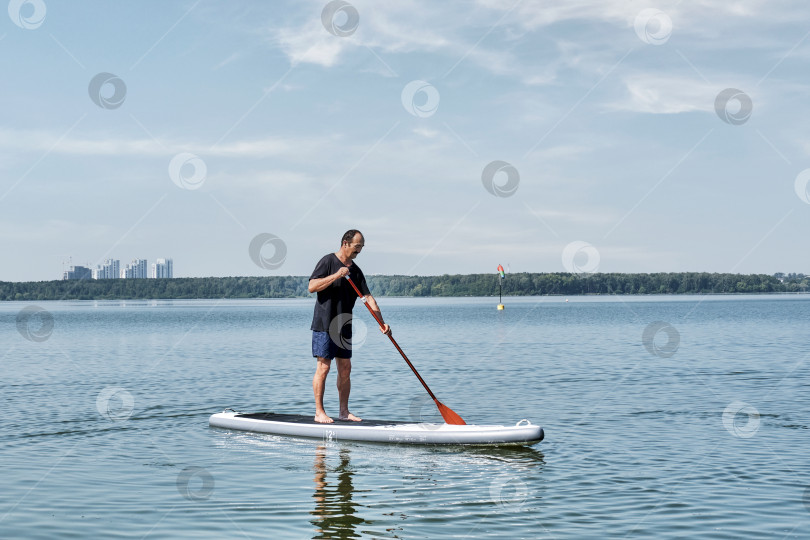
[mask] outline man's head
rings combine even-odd
[[[341,250],[344,254],[344,255],[350,259],[354,259],[360,252],[364,246],[364,238],[362,234],[359,230],[352,229],[343,234],[341,245]]]

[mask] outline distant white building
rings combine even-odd
[[[82,266],[70,266],[69,270],[63,271],[63,280],[87,280],[91,279],[92,273],[92,269]]]
[[[147,278],[147,272],[148,264],[146,259],[133,259],[129,265],[120,273],[123,278]]]
[[[97,267],[93,272],[93,279],[116,279],[121,277],[120,268],[120,261],[118,260],[106,259],[103,265]]]
[[[158,258],[152,266],[151,277],[154,278],[173,278],[173,261],[171,258],[167,259]]]

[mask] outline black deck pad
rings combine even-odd
[[[406,424],[413,424],[419,422],[396,421],[378,420],[364,419],[358,422],[347,420],[340,420],[336,417],[333,417],[334,423],[330,424],[319,423],[314,421],[314,415],[279,414],[271,413],[240,413],[235,416],[239,418],[246,418],[269,421],[323,426],[334,425],[353,425],[373,427]]]

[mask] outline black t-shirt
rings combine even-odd
[[[351,285],[345,278],[340,278],[318,293],[314,309],[313,321],[311,327],[312,331],[328,332],[331,321],[340,314],[350,314],[358,297]],[[311,275],[310,279],[324,278],[337,272],[340,268],[345,266],[333,252],[320,259]],[[349,268],[349,276],[364,296],[370,294],[364,275],[361,269],[353,262]]]

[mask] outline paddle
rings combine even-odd
[[[389,332],[388,336],[392,343],[422,384],[436,404],[444,420],[447,424],[462,425],[466,425],[466,422],[456,413],[437,399],[390,333]],[[381,329],[384,328],[384,324],[368,304],[364,296],[353,282],[347,274],[345,277],[379,325]]]

